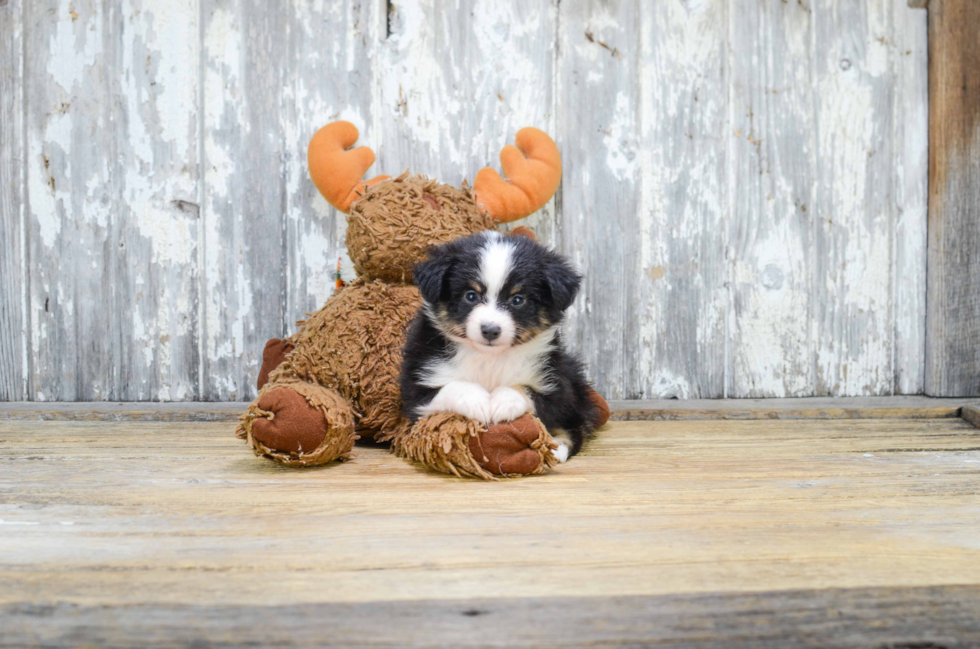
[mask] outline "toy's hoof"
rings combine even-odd
[[[262,363],[258,377],[257,386],[259,390],[268,382],[269,374],[281,364],[294,347],[290,344],[282,340],[273,338],[266,343],[263,353],[263,358]]]
[[[323,441],[327,431],[327,424],[322,410],[310,406],[305,398],[289,387],[283,387],[271,390],[259,398],[257,404],[260,409],[273,413],[272,418],[256,418],[251,425],[253,437],[271,450],[293,453],[310,452],[318,448]]]
[[[539,421],[531,415],[525,415],[513,421],[493,424],[488,427],[487,431],[469,439],[470,450],[474,458],[485,470],[497,475],[510,474],[529,474],[541,471],[544,451],[550,455],[550,449],[541,447],[548,444],[542,438],[542,427]],[[550,440],[546,433],[543,438]]]
[[[610,408],[604,398],[596,391],[589,386],[589,397],[597,409],[599,414],[599,419],[596,427],[601,427],[607,423],[610,417]]]

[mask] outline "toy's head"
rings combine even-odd
[[[365,182],[362,175],[374,163],[375,155],[367,146],[351,149],[358,137],[358,131],[351,123],[342,121],[329,124],[316,133],[310,143],[308,157],[311,177],[322,195],[335,207],[348,214],[347,245],[349,255],[359,276],[395,282],[411,282],[413,266],[425,259],[428,249],[467,235],[526,217],[542,207],[556,191],[561,177],[561,158],[555,143],[539,129],[525,128],[518,132],[515,146],[507,145],[500,153],[501,164],[507,181],[491,168],[484,168],[477,174],[472,191],[465,185],[460,189],[420,176],[404,174],[396,178],[381,175]]]

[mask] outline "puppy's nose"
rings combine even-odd
[[[488,342],[492,342],[500,336],[501,328],[499,325],[485,323],[481,325],[481,332],[483,336]]]

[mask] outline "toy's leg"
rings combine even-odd
[[[273,338],[266,343],[263,353],[263,358],[257,381],[257,387],[260,391],[269,380],[269,374],[281,364],[285,359],[289,352],[293,351],[293,345],[285,341]]]
[[[542,423],[533,415],[525,415],[514,421],[494,424],[487,427],[467,418],[449,412],[440,412],[421,419],[410,428],[392,438],[392,447],[400,456],[417,461],[433,470],[456,475],[492,479],[499,475],[522,475],[543,473],[557,462],[551,451],[555,446]]]
[[[257,454],[287,465],[308,466],[318,465],[346,457],[356,440],[354,413],[350,404],[335,391],[308,382],[292,381],[266,385],[241,418],[237,434],[249,443]]]
[[[595,427],[600,427],[606,424],[610,417],[610,409],[605,399],[596,391],[590,387],[589,390],[589,397],[590,399],[597,409],[599,417]]]

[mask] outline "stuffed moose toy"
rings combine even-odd
[[[242,417],[237,433],[260,455],[289,466],[312,466],[347,458],[359,436],[390,442],[395,453],[439,472],[489,479],[499,475],[541,474],[555,464],[551,436],[538,419],[529,413],[513,421],[487,426],[450,412],[436,413],[412,423],[401,414],[399,375],[407,327],[421,304],[419,290],[411,284],[413,266],[425,259],[428,248],[531,215],[545,204],[557,190],[561,176],[561,159],[554,141],[539,129],[525,128],[516,135],[516,147],[507,145],[499,155],[507,181],[489,167],[477,173],[472,191],[465,184],[459,189],[419,175],[379,176],[364,182],[363,175],[376,159],[369,147],[352,148],[359,135],[353,124],[341,121],[328,124],[313,136],[308,153],[309,172],[318,190],[333,206],[347,214],[346,244],[358,278],[334,293],[320,310],[298,323],[300,330],[285,340],[271,339],[265,347],[258,384],[259,393]],[[609,410],[601,396],[593,392],[593,399],[607,418]],[[519,227],[511,234],[534,237],[529,229]]]

